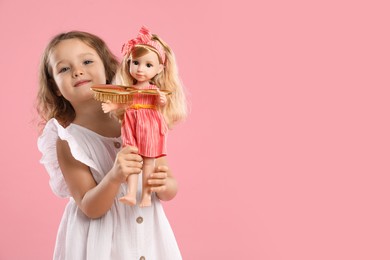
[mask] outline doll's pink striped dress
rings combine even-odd
[[[157,103],[159,96],[157,95],[140,94],[134,94],[131,105],[126,109],[122,123],[122,133],[123,145],[129,145],[138,147],[140,155],[144,157],[157,158],[166,155],[166,144],[168,127],[161,112],[158,110]],[[156,85],[150,85],[141,89],[157,89]]]

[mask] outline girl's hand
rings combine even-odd
[[[167,98],[165,94],[158,89],[157,90],[157,91],[159,95],[158,104],[161,106],[165,106],[167,102]]]
[[[107,101],[104,103],[102,103],[102,109],[104,112],[105,113],[111,112],[112,111],[118,109],[119,105],[111,102],[112,101]]]
[[[113,180],[120,183],[125,182],[130,174],[139,174],[142,169],[142,157],[138,153],[138,148],[131,146],[127,146],[118,152],[112,169],[111,169],[110,173]]]
[[[150,188],[151,192],[162,192],[166,190],[167,189],[167,185],[168,171],[169,170],[168,166],[160,165],[162,166],[156,166],[154,171],[149,177],[147,181],[147,184]]]

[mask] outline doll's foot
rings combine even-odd
[[[142,200],[139,206],[142,208],[145,207],[151,206],[151,198],[149,197],[150,198],[146,198],[142,199]]]
[[[128,195],[127,195],[125,196],[124,196],[120,198],[119,199],[120,202],[126,204],[130,206],[132,206],[136,205],[136,198]]]

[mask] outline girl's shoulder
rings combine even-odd
[[[70,193],[68,189],[59,166],[57,155],[57,141],[60,135],[64,135],[65,129],[60,125],[56,119],[50,119],[46,124],[41,135],[40,136],[37,141],[38,149],[42,154],[40,161],[40,163],[44,165],[48,173],[50,178],[49,183],[52,190],[57,196],[62,197],[69,197]]]
[[[92,131],[77,125],[71,123],[68,127],[63,127],[57,120],[53,118],[48,121],[45,126],[41,135],[38,139],[38,148],[42,151],[41,149],[43,149],[56,142],[58,138],[65,140],[69,142],[78,142],[84,140],[87,136],[98,135]]]
[[[59,124],[59,122],[55,119],[51,119],[46,124],[42,133],[37,142],[38,148],[42,155],[40,162],[44,165],[50,177],[50,185],[54,193],[60,197],[69,197],[70,194],[62,174],[57,157],[57,142],[59,139],[67,141],[73,157],[87,166],[96,170],[100,169],[100,168],[93,158],[100,155],[97,151],[96,147],[102,147],[101,140],[104,137],[100,137],[97,133],[80,126],[72,124],[65,128]]]

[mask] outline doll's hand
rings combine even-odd
[[[159,95],[158,104],[161,106],[165,106],[167,102],[167,98],[165,94],[158,89],[157,90],[157,91]]]
[[[150,186],[151,193],[152,192],[162,192],[166,190],[167,188],[166,183],[167,185],[168,171],[168,167],[166,166],[157,166],[154,172],[150,174],[150,175],[147,181],[148,186]]]
[[[118,105],[114,103],[110,102],[112,101],[107,101],[104,103],[102,103],[102,111],[103,109],[104,113],[108,113],[109,112],[117,109],[118,107]]]
[[[134,174],[139,174],[142,169],[142,157],[138,153],[138,148],[131,146],[127,146],[120,150],[117,155],[116,159],[112,168],[109,173],[114,181],[121,182],[119,183],[125,182],[129,175]]]

